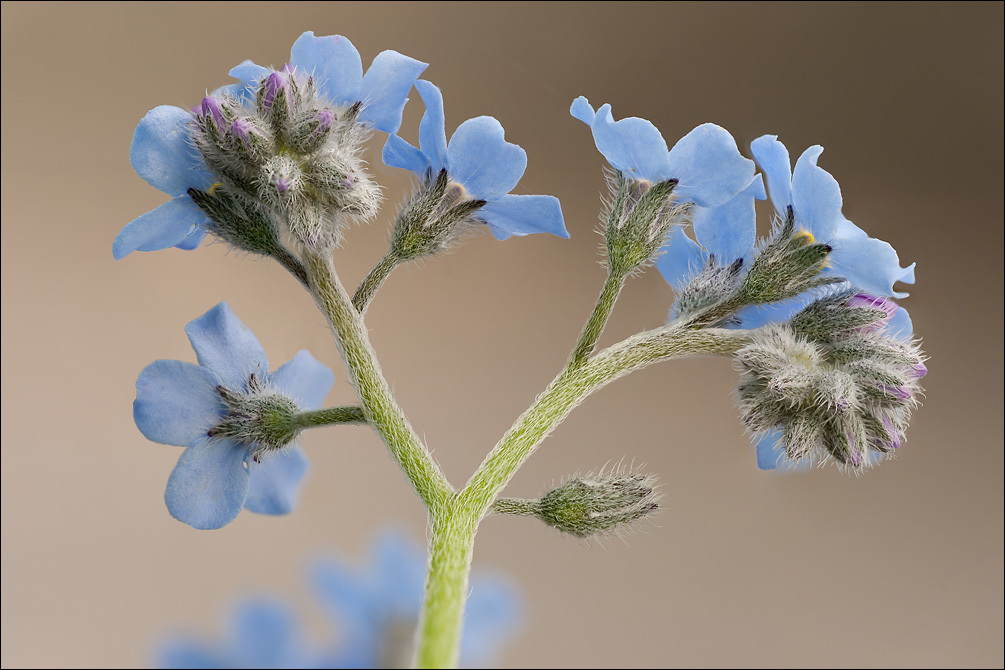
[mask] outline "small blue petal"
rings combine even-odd
[[[767,184],[767,189],[773,205],[780,216],[785,216],[788,206],[792,205],[791,184],[792,177],[790,157],[786,147],[778,140],[776,135],[764,135],[751,142],[751,151],[758,166],[764,174]]]
[[[796,219],[796,224],[812,233],[818,241],[828,243],[833,240],[840,226],[847,221],[842,213],[842,198],[839,185],[832,175],[817,166],[817,161],[823,150],[822,146],[816,145],[805,150],[796,163],[792,179],[792,204]]]
[[[597,148],[613,167],[630,178],[654,182],[677,176],[670,174],[666,143],[658,129],[650,121],[636,117],[630,117],[614,122],[610,104],[604,104],[596,113],[592,126],[594,138]],[[581,107],[578,111],[585,114]]]
[[[320,408],[334,384],[335,376],[331,369],[318,361],[306,350],[301,350],[292,359],[270,375],[271,384],[296,402],[302,409],[312,410]]]
[[[230,644],[234,667],[249,668],[291,668],[306,667],[305,642],[300,637],[301,630],[295,612],[282,602],[271,599],[258,599],[241,602],[234,610],[231,621]]]
[[[221,528],[237,517],[243,507],[248,494],[250,476],[244,462],[247,449],[233,441],[217,439],[207,439],[191,445],[184,451],[169,478],[165,495],[165,501],[173,517],[198,529],[214,529]]]
[[[884,328],[884,333],[892,337],[903,340],[910,340],[913,336],[914,331],[912,321],[906,309],[898,306],[898,309]]]
[[[707,259],[707,254],[699,245],[688,237],[680,227],[676,227],[668,234],[660,253],[656,259],[656,266],[665,280],[679,293],[692,277],[703,269]]]
[[[595,119],[596,113],[592,106],[589,103],[587,98],[583,96],[579,96],[573,102],[570,108],[570,114],[575,118],[581,121],[592,128]]]
[[[755,168],[754,162],[741,155],[732,136],[724,129],[714,124],[706,123],[694,129],[678,141],[669,153],[667,176],[678,179],[679,183],[674,192],[677,200],[691,202],[703,207],[714,207],[724,203],[749,185],[754,176]]]
[[[245,85],[256,85],[265,77],[273,71],[270,68],[258,65],[250,60],[246,60],[229,71],[230,76],[240,81]]]
[[[914,263],[906,268],[901,268],[898,254],[889,243],[869,236],[854,224],[846,220],[839,224],[834,235],[829,241],[834,250],[828,257],[828,263],[834,273],[845,278],[855,287],[877,296],[907,297],[908,293],[894,290],[895,282],[914,283]]]
[[[158,443],[182,446],[187,446],[206,437],[207,431],[219,422],[226,410],[216,390],[220,381],[211,371],[197,365],[181,361],[159,360],[147,366],[140,374],[136,383],[137,397],[133,404],[133,415],[137,426],[148,439]]]
[[[117,261],[134,251],[154,251],[182,245],[194,240],[196,247],[204,234],[202,227],[207,220],[205,215],[187,194],[173,199],[142,215],[124,226],[113,242],[113,256]]]
[[[693,217],[693,228],[696,241],[703,246],[708,253],[714,256],[719,266],[726,266],[740,258],[751,258],[756,237],[756,217],[754,199],[763,200],[767,197],[761,175],[757,175],[746,189],[725,203],[714,208],[695,207]]]
[[[159,644],[156,653],[156,659],[154,667],[181,670],[214,670],[232,667],[228,660],[214,646],[187,636],[176,635]]]
[[[553,196],[541,195],[518,195],[508,194],[489,202],[479,211],[478,216],[483,218],[496,238],[502,240],[510,236],[520,236],[538,233],[549,233],[568,239],[569,234],[565,227],[560,201]]]
[[[308,469],[308,461],[300,448],[295,446],[284,449],[273,456],[265,458],[260,464],[249,460],[248,465],[251,481],[244,507],[253,513],[272,515],[282,515],[290,513],[295,506],[298,498],[298,486]]]
[[[321,94],[339,105],[350,105],[360,100],[359,94],[363,73],[362,62],[357,50],[347,38],[337,35],[316,37],[312,31],[307,31],[298,38],[292,47],[290,63],[302,74],[312,76]]]
[[[359,119],[370,123],[378,130],[388,133],[396,132],[401,124],[403,108],[408,99],[408,93],[415,81],[428,65],[392,50],[387,50],[379,53],[363,76],[358,95],[364,104]]]
[[[419,80],[414,83],[421,96],[426,109],[420,122],[419,131],[419,142],[421,150],[428,162],[429,167],[438,172],[447,166],[447,141],[445,131],[445,116],[444,112],[442,94],[437,87],[428,81]]]
[[[787,321],[819,296],[812,290],[786,300],[763,305],[753,305],[745,307],[738,311],[736,315],[740,322],[740,327],[744,329],[753,329],[771,323],[779,323]]]
[[[429,163],[425,155],[418,149],[398,136],[391,133],[387,138],[382,151],[382,159],[385,165],[408,170],[420,176],[424,176],[429,168]]]
[[[133,168],[143,179],[159,190],[173,197],[185,195],[189,187],[206,188],[213,182],[191,142],[192,114],[180,108],[166,105],[156,107],[145,115],[135,129],[130,150],[130,158]]]
[[[184,250],[194,250],[200,245],[206,234],[206,230],[201,226],[199,226],[174,247]]]
[[[786,456],[782,439],[782,435],[777,429],[757,435],[756,456],[758,468],[766,471],[773,470],[781,472],[786,472],[809,469],[812,464],[810,460],[804,459],[793,461]]]
[[[187,325],[186,332],[196,353],[199,364],[215,373],[225,387],[238,391],[245,391],[250,375],[254,373],[262,382],[268,379],[268,363],[266,355],[256,337],[234,313],[226,302],[222,302]]]
[[[520,146],[505,141],[503,127],[494,117],[482,116],[464,121],[453,134],[447,149],[449,176],[464,186],[473,198],[495,200],[512,190],[525,172],[527,161],[526,153]]]

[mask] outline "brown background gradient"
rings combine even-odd
[[[122,225],[166,199],[131,171],[127,153],[133,128],[147,110],[159,104],[194,105],[242,59],[281,66],[302,30],[347,35],[368,62],[387,47],[431,63],[425,75],[444,91],[448,130],[473,115],[494,114],[530,157],[519,192],[560,196],[572,240],[537,235],[498,243],[480,234],[447,256],[396,272],[367,314],[374,344],[399,400],[453,482],[460,484],[563,363],[602,283],[595,230],[604,162],[585,127],[567,114],[576,95],[652,120],[671,143],[702,121],[729,128],[744,152],[757,135],[776,132],[795,156],[812,143],[828,147],[820,161],[841,183],[848,217],[917,264],[918,283],[905,303],[931,357],[926,400],[897,459],[857,479],[827,469],[782,477],[758,471],[730,395],[736,376],[728,360],[692,360],[659,365],[620,381],[585,402],[519,473],[506,493],[532,497],[569,474],[626,458],[660,474],[669,500],[662,515],[642,533],[587,546],[528,519],[490,518],[481,526],[475,568],[502,568],[514,574],[526,597],[524,626],[502,661],[515,666],[1002,667],[1003,659],[1002,252],[1003,4],[259,3],[12,3],[3,3],[2,151],[2,639],[3,667],[146,665],[161,632],[188,625],[215,631],[233,599],[252,590],[294,597],[321,632],[301,567],[317,553],[361,559],[375,530],[392,521],[421,539],[426,525],[417,500],[371,430],[351,426],[312,433],[303,440],[313,466],[296,514],[278,519],[245,513],[220,532],[198,532],[170,518],[162,491],[180,449],[146,442],[130,418],[136,375],[155,358],[195,360],[182,327],[224,298],[256,333],[276,366],[305,346],[338,373],[329,404],[352,403],[353,393],[322,319],[301,288],[274,264],[254,262],[218,244],[111,259],[111,241]],[[391,214],[409,183],[408,174],[382,166],[374,154],[373,171],[386,188],[387,208],[372,226],[351,229],[335,260],[345,282],[353,287],[383,252]],[[601,344],[662,324],[673,295],[657,272],[631,280]],[[413,138],[422,106],[413,93],[402,134]]]

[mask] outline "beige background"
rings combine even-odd
[[[223,298],[256,333],[276,366],[305,346],[338,372],[331,404],[352,402],[352,392],[321,318],[299,286],[274,265],[247,260],[220,245],[111,258],[111,241],[123,224],[165,200],[129,168],[128,149],[133,126],[156,104],[193,105],[244,58],[281,67],[301,31],[346,34],[368,62],[382,49],[393,48],[431,64],[425,75],[444,90],[449,128],[476,114],[494,114],[529,155],[529,169],[517,192],[559,195],[573,239],[538,236],[499,243],[480,235],[449,256],[394,274],[369,311],[372,338],[400,401],[454,482],[459,484],[562,364],[602,282],[594,230],[604,163],[584,126],[567,115],[574,96],[613,102],[615,115],[651,118],[671,142],[702,121],[728,127],[744,150],[760,133],[776,132],[795,154],[814,142],[828,147],[820,163],[842,183],[847,216],[918,264],[918,283],[906,303],[931,357],[926,400],[897,459],[858,479],[827,469],[790,477],[758,472],[729,395],[736,378],[728,360],[685,361],[652,368],[605,389],[572,415],[519,474],[507,493],[531,497],[564,476],[625,458],[660,474],[670,501],[663,515],[642,534],[589,547],[526,519],[493,518],[484,523],[476,549],[475,566],[508,569],[527,594],[525,625],[503,660],[515,666],[1003,666],[1002,236],[1003,4],[847,5],[285,3],[97,4],[3,3],[2,332],[2,662],[5,667],[144,665],[160,632],[188,624],[214,630],[235,596],[253,590],[286,594],[312,611],[300,567],[318,552],[359,559],[375,529],[393,520],[420,539],[425,523],[416,500],[372,433],[358,426],[312,433],[304,441],[313,466],[298,513],[278,520],[245,514],[221,532],[197,532],[171,519],[162,503],[163,486],[180,450],[145,441],[130,419],[136,374],[155,358],[194,360],[182,327]],[[662,323],[672,294],[655,271],[630,282],[603,343]],[[383,251],[391,206],[373,226],[352,230],[335,260],[346,283],[354,286]],[[409,179],[375,162],[390,206],[400,201]],[[416,94],[405,121],[413,134],[421,110]]]

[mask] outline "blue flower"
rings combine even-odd
[[[394,134],[389,136],[383,150],[383,162],[389,166],[406,169],[423,178],[433,177],[441,170],[446,170],[451,181],[462,186],[469,198],[487,201],[476,216],[487,224],[497,239],[543,232],[568,237],[558,199],[552,196],[510,194],[525,172],[527,164],[526,152],[519,146],[505,141],[503,127],[494,117],[483,116],[467,120],[456,129],[448,144],[446,136],[442,94],[431,82],[420,80],[414,83],[426,106],[419,130],[419,149]]]
[[[668,151],[666,143],[658,129],[649,121],[634,116],[614,122],[610,104],[605,104],[595,111],[586,98],[581,96],[572,103],[570,114],[591,127],[597,148],[614,168],[629,178],[639,181],[656,182],[674,179],[678,182],[673,193],[677,202],[690,203],[703,207],[715,207],[723,204],[748,187],[754,177],[754,163],[740,154],[733,138],[726,130],[714,124],[707,123],[697,127],[682,138]]]
[[[218,180],[212,176],[195,146],[193,137],[196,127],[192,113],[174,106],[158,106],[145,116],[135,130],[130,151],[131,165],[141,177],[173,199],[127,224],[113,242],[113,257],[119,260],[134,251],[151,251],[174,247],[196,249],[206,234],[207,217],[187,194],[188,189],[208,190]],[[339,106],[349,106],[358,101],[363,103],[358,120],[379,130],[392,133],[400,126],[402,111],[413,83],[427,65],[393,51],[380,52],[364,75],[359,54],[349,40],[340,36],[315,37],[312,32],[306,32],[292,45],[290,65],[293,69],[313,76],[322,97]],[[227,94],[247,104],[253,104],[252,90],[273,70],[246,61],[231,70],[230,74],[241,82],[220,88],[213,95]]]
[[[842,214],[843,201],[838,183],[833,176],[818,166],[817,161],[824,148],[817,145],[805,150],[792,170],[787,148],[773,135],[763,135],[751,144],[753,155],[767,182],[767,191],[779,216],[786,217],[788,208],[792,208],[796,226],[810,232],[816,241],[829,244],[833,250],[827,257],[828,267],[823,272],[844,277],[853,287],[877,296],[904,298],[908,293],[895,291],[894,284],[900,282],[913,284],[915,280],[914,263],[905,268],[901,267],[897,252],[886,242],[870,237]],[[766,323],[786,320],[813,299],[814,294],[805,294],[783,302],[740,310],[743,327],[752,328]]]
[[[386,532],[375,540],[366,568],[355,568],[331,561],[317,562],[312,571],[313,590],[334,622],[336,642],[314,646],[297,615],[281,600],[260,598],[244,601],[233,609],[226,635],[221,642],[208,642],[189,635],[174,635],[158,646],[157,666],[169,668],[362,668],[407,667],[412,661],[414,635],[422,599],[426,564],[424,552],[398,532]],[[467,600],[460,663],[467,667],[491,664],[501,645],[511,637],[518,621],[519,605],[514,585],[501,577],[481,574],[476,570],[472,575],[470,596]]]
[[[261,448],[225,437],[210,437],[208,433],[229,415],[220,388],[238,396],[269,392],[290,400],[303,410],[319,408],[334,383],[334,374],[304,350],[271,374],[265,352],[251,331],[234,314],[225,301],[206,313],[188,324],[186,331],[200,364],[159,359],[148,366],[139,374],[133,418],[141,432],[153,442],[186,447],[168,481],[165,500],[173,517],[199,529],[218,529],[236,518],[242,507],[261,514],[287,514],[294,506],[297,485],[306,473],[307,460],[295,443],[261,460]]]
[[[413,637],[422,601],[427,562],[425,552],[398,532],[385,532],[374,544],[365,570],[353,569],[334,563],[322,563],[315,566],[313,577],[316,592],[327,609],[340,624],[340,641],[328,667],[401,667],[411,662]],[[491,662],[503,642],[512,635],[518,621],[519,605],[512,584],[501,577],[482,574],[472,574],[470,595],[467,599],[460,660],[463,666],[476,666]]]

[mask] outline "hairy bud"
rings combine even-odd
[[[208,191],[189,189],[188,194],[210,220],[209,231],[238,249],[258,255],[276,256],[285,251],[280,239],[278,227],[267,211],[248,200],[234,195],[221,185],[217,184]]]
[[[608,179],[612,193],[604,224],[604,232],[606,240],[606,259],[612,271],[618,274],[628,274],[649,264],[664,243],[666,236],[674,226],[682,224],[688,216],[688,207],[674,202],[672,196],[677,180],[673,179],[654,183],[627,179],[620,171]]]
[[[485,205],[485,201],[468,197],[463,187],[450,179],[446,170],[441,170],[438,174],[426,180],[400,209],[396,220],[391,243],[391,252],[399,261],[408,261],[435,254],[444,250],[470,226],[478,222],[477,213]]]

